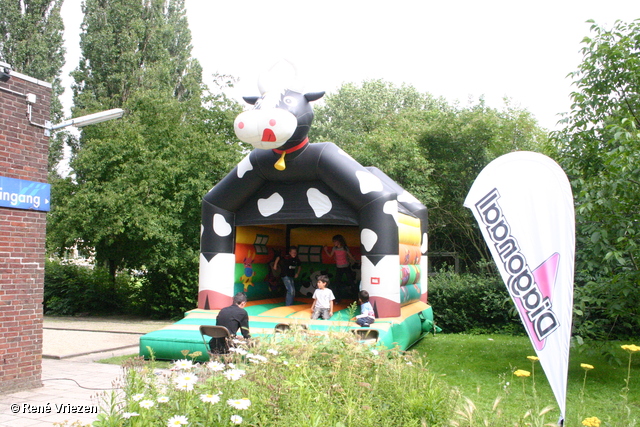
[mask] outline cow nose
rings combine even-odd
[[[276,121],[275,119],[271,119],[269,122],[270,127],[271,126],[275,126],[276,125]]]
[[[239,122],[237,125],[239,129],[244,129],[245,125],[244,122]]]

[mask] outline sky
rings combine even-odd
[[[582,39],[590,34],[589,18],[601,26],[610,27],[619,19],[628,22],[640,18],[640,0],[540,0],[535,2],[518,0],[384,0],[315,0],[186,0],[187,14],[192,35],[193,55],[203,66],[203,81],[212,88],[214,73],[227,74],[239,79],[229,95],[241,101],[241,96],[258,94],[257,77],[283,58],[295,64],[306,91],[336,92],[344,82],[360,83],[365,80],[382,79],[398,85],[409,84],[417,89],[463,105],[482,96],[491,107],[501,108],[504,96],[510,98],[512,105],[529,110],[546,129],[557,129],[558,114],[570,110],[571,80],[566,76],[580,65],[582,57],[580,52]],[[76,67],[79,54],[79,30],[82,19],[80,0],[65,0],[62,10],[66,31],[67,64],[63,70],[63,84],[70,86],[69,72]],[[71,104],[71,94],[69,88],[62,101],[68,109]]]

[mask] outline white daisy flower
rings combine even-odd
[[[234,408],[239,410],[243,410],[248,409],[251,404],[250,400],[246,398],[241,398],[243,399],[231,399],[227,400],[227,404]]]
[[[237,415],[232,415],[230,419],[232,423],[238,425],[242,423],[243,422],[243,418],[241,416]]]
[[[128,419],[132,417],[139,416],[139,414],[135,412],[124,412],[122,415],[122,416],[124,419]]]
[[[144,394],[142,393],[138,393],[140,394],[136,394],[131,397],[132,399],[133,400],[137,402],[138,401],[142,400],[144,398]]]
[[[200,400],[206,403],[210,403],[214,404],[219,402],[220,400],[220,396],[216,394],[201,394],[200,396]]]
[[[176,427],[184,425],[188,425],[188,420],[186,416],[177,415],[172,417],[168,420],[167,426],[170,427]]]
[[[268,359],[265,357],[261,355],[257,355],[251,354],[246,357],[252,362],[257,363],[267,362]]]
[[[190,374],[185,374],[181,375],[174,381],[177,383],[188,383],[193,385],[194,384],[198,381],[198,377],[196,375]]]
[[[242,355],[246,355],[248,352],[244,349],[240,348],[230,347],[229,350],[231,352],[238,353],[236,354]]]
[[[231,369],[226,371],[222,374],[229,380],[230,380],[234,381],[239,379],[246,374],[244,370],[236,369]]]
[[[207,363],[207,366],[210,370],[215,371],[220,371],[224,370],[225,365],[223,363],[216,361],[211,361]]]
[[[268,353],[275,356],[276,355],[280,354],[279,353],[276,349],[268,349],[267,352]]]
[[[140,407],[147,409],[148,409],[154,406],[154,402],[151,400],[150,400],[146,399],[148,400],[143,400],[139,402]]]
[[[194,366],[192,361],[184,359],[180,360],[175,361],[173,366],[178,370],[189,370],[193,368]]]
[[[168,396],[161,396],[157,398],[157,401],[160,403],[166,403],[170,400]]]
[[[186,391],[191,391],[194,389],[194,385],[190,383],[176,383],[175,387],[177,388],[175,389]]]

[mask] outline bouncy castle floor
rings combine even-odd
[[[311,298],[297,298],[292,306],[285,306],[282,297],[248,302],[245,308],[249,315],[250,332],[253,338],[275,334],[275,325],[282,323],[292,325],[305,325],[309,331],[346,331],[356,329],[373,329],[378,331],[378,344],[390,348],[398,347],[403,350],[408,349],[434,328],[432,309],[428,304],[418,301],[409,304],[401,308],[401,313],[399,317],[377,319],[370,327],[362,328],[349,319],[355,315],[349,308],[350,301],[334,305],[334,316],[329,320],[311,320]],[[203,352],[199,360],[208,360],[205,344],[199,331],[200,325],[215,325],[218,310],[195,309],[188,312],[183,319],[171,325],[145,335],[140,338],[140,354],[146,358],[154,357],[161,360],[175,360],[184,358],[183,351],[187,350],[191,353],[197,351]]]

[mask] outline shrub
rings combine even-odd
[[[45,264],[44,297],[44,313],[51,315],[104,314],[126,313],[131,292],[131,280],[127,274],[119,274],[114,282],[105,268],[91,268],[83,266],[65,264],[56,260],[48,260]]]
[[[467,273],[463,274],[456,274],[450,271],[442,271],[429,279],[429,301],[433,308],[435,322],[446,333],[487,333],[500,332],[518,334],[525,332],[516,313],[509,295],[500,278]]]
[[[137,290],[132,300],[132,308],[135,314],[156,319],[181,319],[186,311],[194,309],[197,305],[198,285],[198,264],[190,260],[182,260],[173,264],[147,271],[139,277]]]

